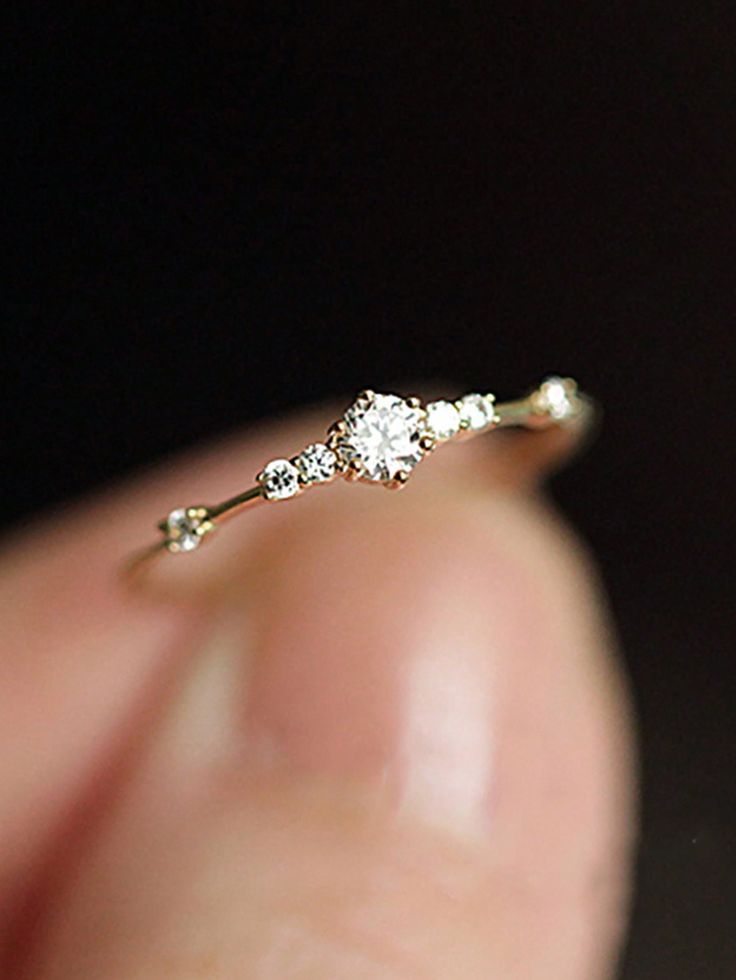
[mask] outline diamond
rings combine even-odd
[[[448,440],[459,432],[461,420],[457,407],[452,403],[440,400],[431,403],[426,406],[427,418],[427,426],[431,433],[440,441]]]
[[[577,411],[577,390],[574,381],[556,376],[551,376],[544,381],[540,387],[540,400],[541,408],[557,421],[570,417]]]
[[[287,459],[275,459],[267,464],[259,476],[259,481],[263,489],[264,496],[269,500],[278,500],[287,499],[297,494],[300,490],[299,477],[299,472],[296,466]]]
[[[167,545],[170,551],[179,552],[187,552],[193,550],[199,546],[203,539],[202,531],[199,530],[202,524],[202,520],[195,509],[177,508],[170,513],[166,521]]]
[[[356,401],[345,414],[337,447],[342,463],[362,478],[378,482],[389,482],[412,470],[425,454],[420,441],[426,433],[424,412],[421,408],[393,394],[367,393]]]
[[[494,420],[494,414],[493,395],[484,396],[475,392],[464,396],[457,404],[460,415],[462,427],[474,431],[480,430],[491,424]]]
[[[305,448],[296,460],[296,464],[304,480],[308,483],[316,483],[328,481],[335,475],[337,464],[337,458],[333,450],[321,443],[315,443]]]

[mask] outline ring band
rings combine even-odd
[[[524,398],[499,404],[492,394],[469,393],[454,401],[437,400],[424,405],[419,398],[377,393],[369,389],[360,393],[341,418],[329,428],[325,441],[310,444],[295,457],[271,459],[260,471],[253,486],[213,506],[195,505],[173,509],[158,525],[162,535],[159,541],[132,556],[124,568],[130,573],[155,556],[167,553],[182,554],[197,549],[222,522],[258,502],[280,502],[299,495],[308,489],[333,482],[338,477],[381,485],[390,489],[403,488],[415,466],[440,445],[511,426],[539,429],[554,425],[585,424],[592,414],[592,402],[579,391],[574,379],[551,376]]]

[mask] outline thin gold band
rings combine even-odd
[[[592,402],[580,392],[572,378],[549,377],[522,399],[497,404],[493,395],[468,394],[455,401],[435,401],[424,406],[418,398],[378,394],[369,390],[361,392],[342,418],[330,427],[325,443],[313,443],[294,458],[273,460],[259,473],[253,486],[213,506],[196,505],[174,510],[158,524],[162,539],[133,555],[124,566],[126,574],[135,573],[151,559],[169,552],[177,554],[196,549],[220,524],[256,503],[286,500],[315,485],[331,483],[337,477],[379,484],[395,490],[405,485],[414,466],[443,443],[476,436],[500,428],[516,426],[539,430],[554,425],[586,425],[592,415]],[[383,451],[375,449],[377,439]]]

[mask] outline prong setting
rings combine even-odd
[[[172,553],[181,553],[191,551],[199,547],[204,537],[214,529],[214,525],[208,518],[208,511],[206,507],[200,506],[191,506],[184,508],[177,508],[171,511],[167,518],[159,524],[166,537],[165,542],[166,548]]]
[[[301,483],[306,486],[329,482],[336,476],[338,459],[334,448],[327,444],[321,443],[313,443],[306,447],[293,461],[299,472],[299,478]]]
[[[544,380],[537,390],[532,394],[531,399],[535,411],[547,417],[556,422],[562,422],[575,416],[580,412],[581,404],[577,384],[572,378],[562,378],[558,376],[551,376]]]
[[[300,473],[295,464],[289,459],[279,458],[269,462],[258,475],[257,479],[262,488],[263,496],[270,501],[278,501],[291,498],[301,492]]]
[[[483,395],[476,393],[471,393],[464,396],[456,402],[455,406],[460,414],[460,428],[465,432],[477,433],[486,429],[493,425],[495,418],[494,397],[490,395]]]
[[[436,442],[445,442],[457,435],[460,431],[462,426],[462,418],[457,405],[448,401],[440,400],[429,403],[426,407],[426,422],[428,431],[433,437]]]
[[[329,445],[337,454],[339,462],[338,467],[347,479],[387,485],[394,485],[398,471],[408,474],[434,445],[426,426],[426,415],[419,398],[403,398],[397,395],[376,393],[366,388],[346,411],[341,427],[339,423],[330,430]]]

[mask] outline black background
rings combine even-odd
[[[621,631],[641,718],[645,817],[638,900],[624,977],[717,980],[736,975],[736,768],[734,764],[733,533],[734,278],[736,182],[736,8],[730,3],[644,4],[378,4],[347,1],[327,7],[232,4],[126,5],[25,5],[11,30],[10,86],[3,140],[11,165],[4,258],[8,335],[3,347],[5,513],[15,521],[210,433],[315,399],[426,377],[513,395],[551,370],[575,374],[607,408],[601,438],[589,454],[555,483],[555,493],[599,555]]]

